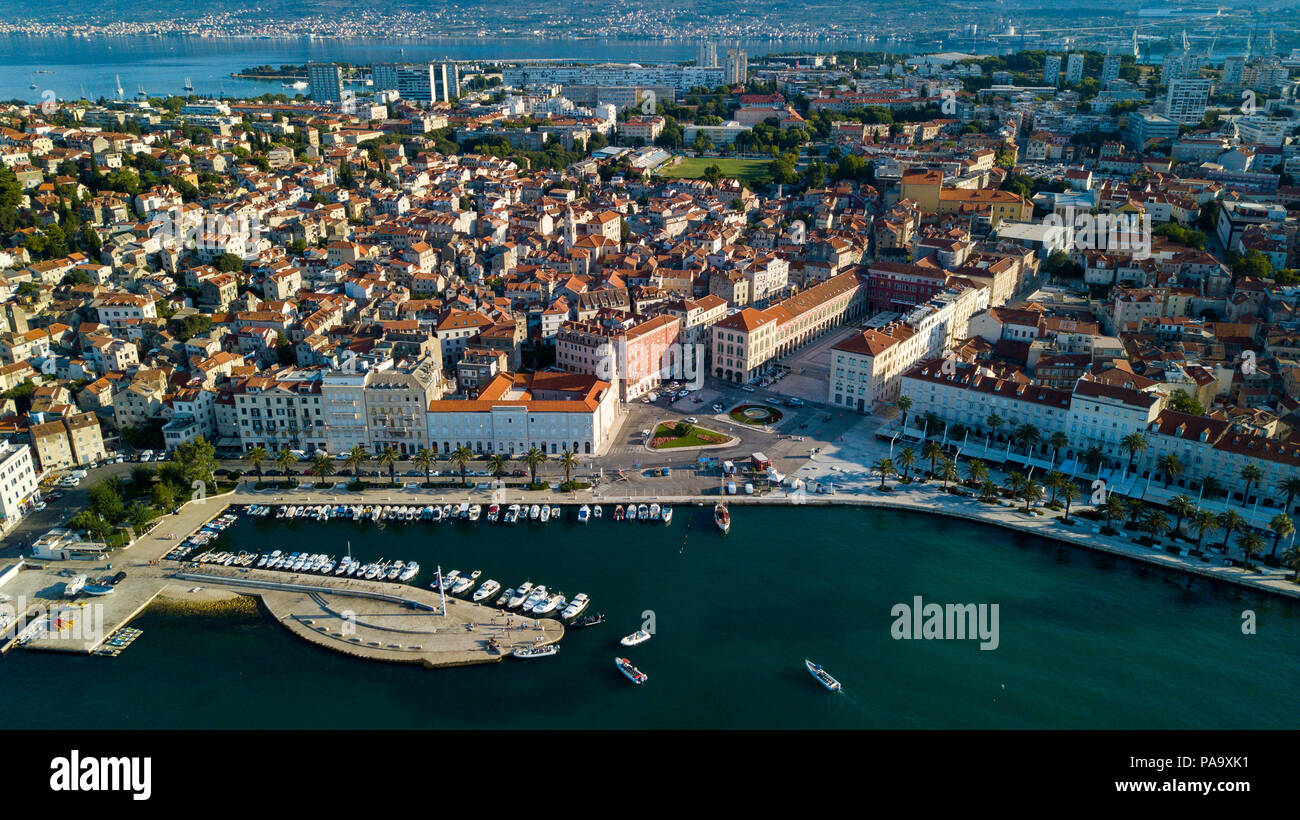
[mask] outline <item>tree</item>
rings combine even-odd
[[[916,459],[916,454],[910,447],[905,447],[900,449],[897,460],[903,471],[902,478],[903,483],[908,483],[910,480],[910,470],[915,463]]]
[[[94,540],[101,541],[106,540],[113,530],[112,525],[101,516],[90,510],[82,510],[69,521],[69,526],[73,529],[87,532]]]
[[[1201,483],[1201,493],[1204,498],[1211,499],[1215,498],[1223,494],[1223,486],[1221,482],[1213,476],[1206,476]]]
[[[1218,516],[1218,523],[1225,533],[1222,545],[1226,550],[1230,538],[1234,530],[1240,528],[1245,522],[1243,518],[1233,510],[1228,510]]]
[[[1238,540],[1238,545],[1242,550],[1244,554],[1246,566],[1252,566],[1252,559],[1262,551],[1263,547],[1263,539],[1255,532],[1249,530],[1242,533]]]
[[[981,483],[987,478],[989,473],[987,465],[981,460],[977,459],[972,459],[967,466],[967,470],[968,480],[972,483],[977,485]]]
[[[566,449],[562,453],[560,457],[559,462],[565,473],[565,484],[570,483],[572,470],[578,465],[578,461],[577,457]]]
[[[399,454],[396,448],[391,445],[386,445],[378,456],[377,460],[381,467],[387,466],[390,476],[390,484],[395,484],[395,468],[396,464],[399,459]]]
[[[1048,439],[1048,443],[1053,452],[1053,464],[1059,460],[1059,453],[1062,448],[1068,446],[1069,442],[1068,436],[1064,432],[1056,431]]]
[[[1179,389],[1174,392],[1170,398],[1170,408],[1176,411],[1198,416],[1204,415],[1204,407],[1183,390]]]
[[[151,498],[154,505],[165,511],[171,510],[175,507],[176,495],[176,488],[172,485],[166,482],[159,482],[153,486],[151,493]]]
[[[223,253],[214,261],[214,266],[220,271],[229,273],[243,270],[244,264],[243,260],[237,255],[230,253]]]
[[[882,458],[873,464],[872,469],[880,475],[880,488],[884,489],[886,485],[886,478],[897,473],[892,460],[888,458]]]
[[[1191,523],[1198,529],[1197,552],[1202,550],[1205,537],[1208,532],[1213,532],[1219,528],[1219,521],[1217,516],[1213,512],[1203,509],[1198,509],[1192,516]]]
[[[501,453],[492,453],[488,459],[488,469],[494,477],[500,477],[505,473],[507,462],[507,456]]]
[[[1136,431],[1123,437],[1119,445],[1121,450],[1128,453],[1128,460],[1125,473],[1126,475],[1131,472],[1135,457],[1140,453],[1145,451],[1148,447],[1148,442],[1144,435],[1140,432]]]
[[[266,448],[262,445],[258,445],[246,452],[244,458],[253,468],[257,473],[259,482],[263,477],[262,463],[268,458],[269,454]]]
[[[312,459],[310,471],[319,479],[323,482],[327,477],[333,473],[335,468],[334,462],[326,453],[318,451]]]
[[[1141,525],[1142,529],[1148,533],[1154,538],[1164,534],[1168,530],[1169,524],[1168,518],[1159,508],[1153,508],[1148,510]]]
[[[1172,498],[1169,503],[1170,509],[1176,514],[1176,522],[1173,530],[1175,535],[1180,531],[1183,520],[1195,512],[1195,507],[1191,498],[1185,494],[1181,494]]]
[[[947,489],[949,482],[956,482],[959,478],[959,472],[956,463],[951,458],[944,457],[939,463],[939,475],[943,482],[943,489]]]
[[[433,454],[429,449],[421,447],[414,459],[415,465],[425,474],[425,484],[431,483],[431,470],[435,459]]]
[[[126,516],[126,507],[121,495],[117,480],[113,477],[109,477],[90,487],[87,493],[90,511],[110,524],[115,524],[123,520]]]
[[[474,458],[474,451],[465,445],[461,445],[454,450],[449,456],[449,461],[459,469],[462,484],[466,483],[466,471],[468,463]]]
[[[1255,464],[1247,464],[1242,469],[1240,474],[1242,479],[1246,482],[1243,498],[1243,504],[1249,501],[1252,486],[1261,480],[1262,474],[1260,467]]]
[[[1105,499],[1101,507],[1106,516],[1107,528],[1113,530],[1113,522],[1114,518],[1123,515],[1126,509],[1126,505],[1121,497],[1113,494],[1108,494]]]
[[[1025,511],[1028,511],[1032,505],[1038,503],[1042,498],[1044,493],[1042,484],[1033,479],[1026,479],[1021,490],[1021,495],[1025,502]]]
[[[908,413],[913,405],[913,400],[908,396],[904,394],[899,396],[896,406],[901,416],[901,426],[906,429],[906,421]]]
[[[1274,534],[1274,541],[1269,556],[1271,558],[1275,557],[1281,538],[1289,535],[1295,532],[1295,528],[1294,523],[1291,518],[1284,513],[1279,513],[1270,520],[1268,527]]]
[[[1278,483],[1277,489],[1286,494],[1286,501],[1284,507],[1284,512],[1288,513],[1292,512],[1295,495],[1300,492],[1300,476],[1292,476]]]
[[[930,473],[933,475],[935,471],[935,462],[943,453],[943,447],[936,441],[932,440],[928,440],[922,448],[922,457],[928,459],[930,463]]]
[[[1064,520],[1069,522],[1071,504],[1079,498],[1081,494],[1079,488],[1072,480],[1067,479],[1060,489],[1060,496],[1065,505]]]
[[[1068,480],[1061,472],[1054,470],[1049,473],[1045,482],[1046,487],[1051,491],[1049,502],[1051,504],[1055,504],[1058,492]]]
[[[1285,551],[1283,555],[1283,563],[1289,568],[1293,570],[1292,581],[1300,580],[1300,546],[1292,546]]]
[[[986,421],[987,426],[991,429],[992,435],[996,438],[998,434],[998,430],[1004,423],[1003,419],[995,413],[989,416]]]
[[[991,501],[996,497],[998,490],[997,485],[989,479],[985,479],[979,484],[980,499],[987,502]]]
[[[1165,478],[1164,484],[1167,489],[1172,480],[1182,473],[1184,469],[1183,464],[1176,454],[1171,453],[1160,456],[1157,460],[1157,467],[1163,473]]]
[[[140,501],[135,501],[127,508],[126,520],[137,533],[151,520],[152,514],[148,506]]]
[[[277,453],[275,461],[278,469],[287,477],[292,466],[298,461],[297,456],[288,449],[284,448]]]
[[[359,475],[359,469],[369,458],[369,453],[362,445],[356,445],[350,449],[344,461],[344,465],[346,469],[353,471],[354,475]]]
[[[530,470],[531,479],[531,483],[535,485],[538,483],[537,474],[537,469],[540,464],[547,460],[547,454],[542,450],[532,445],[527,452],[523,455],[523,460]]]
[[[1098,446],[1092,446],[1087,449],[1083,455],[1083,460],[1090,472],[1098,473],[1105,461],[1105,454]]]
[[[207,486],[215,486],[214,474],[218,464],[215,454],[215,447],[202,436],[194,440],[178,445],[172,450],[172,461],[179,465],[183,472],[185,480],[192,484],[200,480]]]

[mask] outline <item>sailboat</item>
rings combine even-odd
[[[116,93],[118,98],[122,99],[124,95],[124,90],[120,81],[120,75],[115,74]]]
[[[188,92],[194,92],[194,87],[190,78],[187,76],[184,86],[184,90]]]

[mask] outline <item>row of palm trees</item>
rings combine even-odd
[[[318,452],[312,457],[308,472],[323,480],[335,472],[337,462],[326,453]],[[466,481],[468,464],[477,456],[468,446],[462,445],[448,454],[447,458],[459,471],[462,483]],[[390,444],[372,458],[376,463],[388,470],[391,482],[395,483],[395,468],[402,455]],[[343,466],[354,473],[363,465],[372,460],[371,452],[358,444],[352,448],[342,462]],[[533,483],[537,484],[537,468],[549,458],[543,449],[533,446],[520,457],[529,469]],[[265,447],[258,445],[244,454],[244,458],[257,473],[259,480],[263,478],[262,464],[272,457]],[[421,448],[411,459],[424,474],[426,483],[430,482],[436,455],[426,448]],[[499,477],[507,472],[510,457],[501,453],[492,453],[487,458],[488,471],[494,476]],[[274,463],[281,472],[286,474],[299,458],[291,451],[283,448],[274,455]],[[578,457],[566,449],[557,460],[564,470],[566,484],[571,481],[572,472],[578,465]]]
[[[1181,534],[1185,520],[1198,531],[1197,550],[1202,551],[1207,533],[1224,531],[1222,546],[1226,549],[1234,531],[1239,533],[1237,543],[1249,561],[1263,550],[1264,540],[1259,534],[1246,528],[1246,519],[1233,509],[1219,514],[1197,507],[1189,495],[1183,494],[1172,498],[1167,507],[1176,517],[1171,529],[1168,515],[1159,507],[1149,507],[1141,500],[1109,494],[1097,510],[1105,515],[1107,527],[1112,529],[1115,518],[1121,518],[1154,537]],[[1069,521],[1071,505],[1081,497],[1081,491],[1073,478],[1059,471],[1051,471],[1042,484],[1018,471],[1009,472],[1002,488],[989,479],[989,468],[980,459],[971,459],[966,466],[967,482],[978,487],[980,500],[993,501],[1004,488],[1012,499],[1024,502],[1026,511],[1050,492],[1049,503],[1064,502],[1065,519]],[[911,473],[918,460],[917,454],[910,446],[899,450],[896,458],[881,458],[871,468],[880,476],[880,485],[883,489],[889,476],[900,476],[904,482],[910,481]],[[931,475],[942,480],[944,489],[960,477],[957,465],[936,441],[930,440],[923,447],[919,458],[929,459]],[[1294,521],[1284,513],[1278,513],[1267,525],[1274,536],[1269,558],[1275,557],[1282,538],[1295,532]],[[1282,559],[1300,575],[1300,549],[1290,548]],[[1300,481],[1279,485],[1291,496],[1300,489]]]
[[[1051,449],[1054,462],[1059,461],[1060,450],[1069,446],[1069,437],[1058,431],[1045,438],[1035,425],[1026,423],[1015,428],[1009,434],[1010,440],[1029,456],[1034,448],[1045,443]],[[1121,452],[1127,454],[1125,474],[1131,473],[1136,458],[1149,449],[1149,441],[1141,431],[1135,431],[1121,438],[1118,446]],[[1156,467],[1167,489],[1171,483],[1185,472],[1185,466],[1177,454],[1169,453],[1156,458]],[[1244,484],[1243,498],[1249,499],[1252,490],[1259,487],[1264,475],[1258,464],[1245,464],[1239,474]],[[1283,510],[1290,512],[1300,489],[1300,476],[1285,478],[1276,485],[1276,490],[1287,498]],[[1092,446],[1080,454],[1080,459],[1091,472],[1098,472],[1110,459],[1100,447]],[[1217,478],[1208,475],[1202,482],[1201,492],[1204,497],[1213,498],[1226,495],[1228,488]],[[926,431],[942,429],[945,425],[935,413],[925,413]],[[986,420],[986,426],[996,435],[1006,422],[994,412]],[[896,401],[905,426],[907,413],[912,406],[912,399],[904,395]],[[966,429],[958,424],[953,430],[964,433]],[[954,439],[964,437],[953,434]]]

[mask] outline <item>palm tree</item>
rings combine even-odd
[[[896,470],[891,459],[887,458],[882,458],[875,463],[872,469],[880,475],[880,488],[884,490],[886,479],[890,476],[896,474]]]
[[[1260,481],[1262,477],[1262,471],[1256,464],[1247,464],[1242,469],[1240,474],[1242,479],[1246,481],[1245,492],[1243,498],[1243,504],[1249,501],[1251,489],[1252,485]]]
[[[1148,442],[1141,432],[1136,431],[1122,438],[1119,446],[1121,450],[1128,453],[1128,460],[1125,473],[1126,475],[1131,472],[1135,457],[1140,453],[1145,451],[1148,447]]]
[[[925,423],[925,434],[927,438],[933,436],[942,431],[945,426],[941,416],[931,411],[924,414],[923,418]]]
[[[905,447],[898,452],[898,464],[902,466],[903,472],[902,479],[904,483],[910,482],[910,470],[916,460],[916,454],[911,448]]]
[[[980,485],[980,499],[986,501],[991,501],[996,497],[998,490],[997,485],[992,481],[988,479],[984,479]]]
[[[943,453],[943,448],[939,443],[933,440],[928,440],[922,448],[922,457],[927,458],[930,462],[930,472],[933,476],[935,472],[935,462]]]
[[[1279,490],[1286,493],[1286,501],[1284,507],[1284,512],[1291,513],[1295,497],[1300,491],[1300,476],[1294,476],[1283,480],[1276,486]]]
[[[270,456],[267,450],[264,446],[259,445],[246,452],[244,458],[253,468],[257,473],[259,481],[263,478],[262,463]]]
[[[537,469],[540,464],[548,459],[545,452],[533,445],[523,456],[523,460],[530,470],[533,485],[537,484]]]
[[[1025,507],[1025,511],[1029,510],[1032,504],[1039,502],[1043,496],[1043,485],[1034,479],[1027,479],[1022,489],[1022,496],[1026,503]]]
[[[1009,491],[1013,500],[1018,499],[1026,483],[1026,479],[1024,475],[1018,471],[1012,471],[1007,476],[1004,483],[1004,488]]]
[[[904,394],[899,396],[896,405],[901,416],[901,427],[906,428],[907,415],[913,405],[913,400],[908,396]]]
[[[450,462],[458,467],[460,473],[462,485],[466,483],[466,469],[468,464],[474,457],[474,451],[465,445],[461,445],[454,450],[448,457]]]
[[[1046,486],[1051,490],[1050,503],[1055,504],[1058,492],[1069,481],[1063,473],[1054,470],[1048,474],[1045,482]]]
[[[1041,433],[1034,425],[1026,423],[1017,428],[1013,434],[1013,438],[1017,444],[1025,449],[1025,453],[1027,457],[1031,454],[1032,449],[1041,441],[1042,437]]]
[[[508,459],[506,455],[501,453],[492,453],[488,459],[488,468],[494,477],[499,477],[505,473],[507,463]]]
[[[1106,458],[1104,453],[1100,447],[1092,446],[1087,449],[1083,455],[1083,460],[1089,471],[1093,473],[1098,473]]]
[[[577,457],[566,449],[561,454],[559,462],[565,473],[565,483],[569,484],[571,480],[571,474],[573,469],[578,465],[578,461]]]
[[[426,485],[431,483],[431,469],[434,462],[435,458],[432,452],[426,448],[421,448],[414,457],[414,461],[417,467],[424,472]]]
[[[1195,510],[1195,506],[1190,497],[1185,494],[1181,494],[1170,500],[1169,504],[1170,510],[1176,514],[1176,522],[1174,528],[1174,534],[1177,535],[1181,528],[1181,524],[1185,518],[1193,514]]]
[[[994,438],[997,438],[997,431],[1004,423],[1003,419],[995,413],[987,417],[986,424],[990,429]]]
[[[967,475],[970,482],[977,485],[982,483],[987,477],[989,473],[987,465],[982,461],[978,459],[972,459],[967,466]]]
[[[1279,513],[1270,520],[1268,527],[1274,534],[1274,543],[1269,555],[1270,559],[1275,557],[1281,538],[1295,532],[1295,528],[1294,523],[1291,518],[1284,513]]]
[[[1245,558],[1246,566],[1251,566],[1253,557],[1261,552],[1263,548],[1263,540],[1258,534],[1253,531],[1244,531],[1238,539],[1238,545],[1243,551]]]
[[[1219,527],[1218,517],[1211,511],[1202,509],[1198,509],[1192,517],[1192,523],[1198,528],[1197,552],[1202,551],[1205,537],[1207,533],[1217,530]]]
[[[287,477],[290,469],[298,460],[292,452],[286,448],[281,450],[277,453],[275,461],[277,466],[283,474]]]
[[[1135,523],[1144,510],[1145,506],[1144,502],[1139,498],[1126,498],[1124,503],[1127,522],[1131,524]]]
[[[318,451],[312,460],[310,471],[323,483],[324,479],[333,473],[335,468],[334,461],[325,453]]]
[[[1160,456],[1157,461],[1157,467],[1164,474],[1165,480],[1165,487],[1168,488],[1171,481],[1178,476],[1182,474],[1184,467],[1181,461],[1176,454],[1171,453]]]
[[[1059,460],[1059,451],[1064,447],[1068,446],[1069,442],[1068,436],[1062,432],[1057,431],[1048,438],[1048,443],[1051,447],[1053,451],[1053,464]]]
[[[1292,546],[1285,551],[1283,555],[1283,563],[1289,568],[1293,570],[1292,582],[1300,580],[1300,546]]]
[[[1121,516],[1125,512],[1126,506],[1122,497],[1115,495],[1108,494],[1102,506],[1103,511],[1106,515],[1107,524],[1107,528],[1113,530],[1113,521],[1115,517]]]
[[[369,458],[369,452],[361,445],[355,445],[348,453],[344,461],[344,466],[359,476],[359,469]]]
[[[939,464],[939,475],[943,482],[943,489],[947,489],[949,482],[956,482],[959,478],[959,472],[955,462],[951,459],[944,457]]]
[[[1168,518],[1159,508],[1152,508],[1146,515],[1141,526],[1143,530],[1147,532],[1154,538],[1164,534],[1168,530],[1169,524]]]
[[[1068,522],[1070,519],[1070,510],[1072,502],[1078,499],[1081,493],[1077,485],[1072,480],[1066,480],[1060,489],[1060,496],[1065,505],[1065,511],[1063,520]]]
[[[1224,531],[1225,535],[1222,545],[1226,550],[1232,532],[1242,526],[1245,522],[1243,518],[1233,510],[1228,510],[1219,515],[1217,520],[1220,526]]]
[[[377,459],[381,467],[385,466],[389,469],[390,475],[390,484],[395,484],[395,466],[399,458],[399,452],[391,445],[386,445],[381,452]]]
[[[1208,476],[1201,481],[1201,492],[1203,497],[1207,499],[1212,499],[1223,494],[1223,485],[1215,476]]]

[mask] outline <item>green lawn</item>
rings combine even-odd
[[[729,441],[731,437],[719,432],[695,426],[691,426],[689,434],[683,437],[677,437],[676,426],[662,423],[656,428],[650,447],[655,450],[683,447],[696,447],[723,443]]]
[[[717,165],[725,177],[741,179],[753,183],[765,183],[770,181],[769,168],[771,160],[709,157],[684,158],[681,163],[657,172],[660,176],[671,178],[701,178],[708,166]]]

